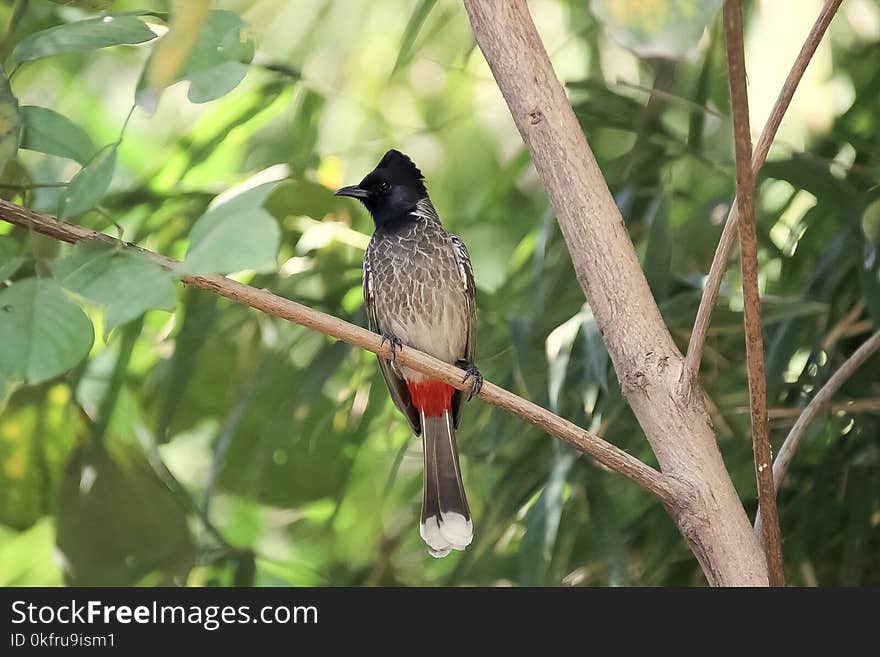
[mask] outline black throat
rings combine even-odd
[[[382,208],[377,211],[370,211],[376,231],[383,231],[391,233],[396,232],[405,227],[415,222],[416,218],[413,213],[417,206],[412,206],[411,208],[404,210],[400,208]]]

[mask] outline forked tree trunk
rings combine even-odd
[[[478,44],[485,56],[548,193],[573,262],[577,278],[592,309],[625,396],[653,448],[663,472],[683,483],[690,494],[669,509],[711,585],[768,585],[765,558],[723,462],[697,383],[684,379],[684,359],[672,339],[649,288],[621,216],[533,24],[525,0],[463,0]]]

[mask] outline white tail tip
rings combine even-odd
[[[429,548],[429,553],[433,556],[439,558],[445,557],[453,550],[463,551],[473,540],[473,525],[470,519],[465,518],[462,514],[452,512],[443,514],[439,517],[433,516],[428,517],[425,522],[420,524],[420,535]]]
[[[473,525],[470,519],[459,513],[455,512],[443,513],[441,510],[441,521],[439,525],[440,532],[454,550],[463,550],[472,542],[473,536]]]

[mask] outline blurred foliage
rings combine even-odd
[[[0,1],[0,8],[0,195],[184,261],[180,272],[167,272],[125,250],[64,245],[0,223],[0,396],[0,584],[399,585],[461,584],[684,585],[704,582],[672,521],[650,495],[505,413],[475,401],[468,406],[459,440],[477,535],[468,551],[438,561],[428,557],[417,531],[421,484],[421,449],[390,402],[372,356],[304,329],[173,282],[181,271],[220,272],[363,325],[360,263],[372,224],[361,208],[330,191],[359,179],[389,147],[401,148],[419,164],[446,225],[465,239],[475,264],[480,310],[478,362],[487,378],[566,416],[650,463],[655,459],[624,401],[545,195],[456,1],[221,0],[168,61],[150,87],[150,63],[180,3],[130,0],[111,2]],[[872,0],[850,0],[837,18],[808,76],[758,184],[759,233],[772,439],[777,448],[808,398],[880,322],[877,245],[880,7]],[[690,58],[675,61],[641,58],[617,44],[617,26],[597,22],[582,1],[534,0],[530,8],[616,200],[672,334],[683,350],[733,190],[731,133],[716,1],[649,3],[677,10],[702,7],[688,33],[706,36]],[[789,583],[880,585],[880,358],[874,357],[847,382],[829,413],[813,424],[781,490],[780,505]],[[713,321],[701,372],[725,461],[750,515],[755,511],[738,267],[731,265]],[[755,92],[753,109],[771,103],[797,48],[749,38],[752,88],[781,61],[770,99]],[[767,28],[771,3],[752,3],[747,18],[750,37]],[[788,12],[811,23],[820,2],[787,0]],[[635,4],[593,1],[595,10]]]
[[[705,29],[723,4],[723,0],[651,0],[646,2],[642,0],[592,0],[590,6],[597,18],[602,20],[609,32],[622,44],[644,57],[678,58],[694,52]]]

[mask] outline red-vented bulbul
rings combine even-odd
[[[404,414],[416,435],[421,435],[424,449],[424,481],[420,533],[434,557],[443,557],[453,550],[464,550],[472,541],[473,527],[461,476],[455,434],[461,418],[464,392],[396,363],[396,351],[406,345],[464,369],[464,381],[471,379],[470,395],[477,393],[483,381],[474,364],[476,328],[476,301],[473,271],[467,249],[461,239],[445,231],[427,192],[421,172],[405,154],[390,149],[375,168],[357,185],[341,188],[335,194],[353,197],[361,201],[373,217],[375,228],[363,261],[363,291],[370,328],[391,344],[392,360],[379,357],[379,366],[396,407]]]

